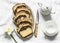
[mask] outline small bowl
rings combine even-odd
[[[56,24],[52,21],[47,21],[45,25],[45,27],[43,31],[47,36],[55,36],[58,32],[58,30]]]

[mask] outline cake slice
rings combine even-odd
[[[28,8],[26,9],[30,10],[28,6],[24,3],[19,3],[14,6],[12,7],[14,8],[12,8],[15,15],[16,15],[17,11],[17,9],[20,9],[25,8],[23,9]]]
[[[20,28],[24,27],[23,28],[27,26],[28,27],[32,28],[32,26],[31,25],[27,23],[28,24],[20,24],[18,29],[17,27],[17,29],[18,33],[20,30],[25,30]]]
[[[15,11],[16,16],[17,14],[18,13],[22,11],[28,14],[31,14],[31,10],[27,8],[17,8]]]
[[[13,20],[14,20],[16,23],[18,19],[21,19],[21,17],[25,18],[29,18],[30,16],[30,15],[23,12],[19,13],[17,13],[19,14],[15,16]]]
[[[14,12],[16,9],[17,8],[21,7],[19,8],[23,7],[27,7],[25,3],[16,3],[18,4],[14,5],[12,9],[13,9]]]
[[[18,19],[17,22],[15,22],[18,27],[20,24],[24,24],[28,23],[32,26],[33,21],[30,19],[24,18],[26,19],[21,20],[23,19]]]
[[[32,13],[26,10],[23,9],[18,12],[16,10],[16,15],[20,14],[18,13],[23,13],[23,12],[30,15]]]
[[[31,27],[28,25],[27,26],[23,26],[17,29],[17,33],[23,38],[30,37],[28,36],[32,35],[33,32]]]
[[[27,28],[26,30],[20,31],[20,33],[21,37],[25,38],[31,35],[32,35],[33,32],[31,28]]]

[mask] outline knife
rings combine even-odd
[[[37,9],[36,19],[35,28],[34,32],[34,36],[37,37],[38,33],[38,29],[39,19],[39,13]]]

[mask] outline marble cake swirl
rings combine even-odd
[[[14,22],[17,27],[16,32],[17,30],[17,32],[21,38],[27,38],[31,37],[31,36],[33,33],[33,20],[34,22],[31,9],[24,3],[19,3],[15,5],[14,5],[12,9],[13,9],[14,17],[13,18]]]

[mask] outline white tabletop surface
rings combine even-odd
[[[52,20],[56,23],[58,31],[58,32],[57,36],[53,39],[54,38],[49,38],[45,36],[42,30],[44,29],[45,22],[44,19],[40,13],[39,18],[39,24],[38,35],[36,39],[34,36],[30,39],[25,41],[21,40],[16,34],[17,33],[13,33],[14,38],[16,39],[18,43],[60,43],[60,4],[59,6],[60,2],[59,0],[30,0],[32,1],[28,0],[21,0],[23,1],[17,0],[19,1],[13,0],[0,0],[0,43],[16,43],[11,39],[13,38],[9,39],[4,36],[6,35],[3,35],[5,31],[5,30],[7,27],[11,27],[12,29],[16,29],[16,28],[13,22],[12,21],[12,14],[13,16],[12,8],[14,4],[19,3],[25,2],[32,10],[35,20],[36,18],[36,12],[39,7],[37,4],[38,2],[41,3],[45,3],[45,2],[52,5],[53,12],[55,12],[55,14],[51,14]],[[4,25],[1,25],[2,24]]]

